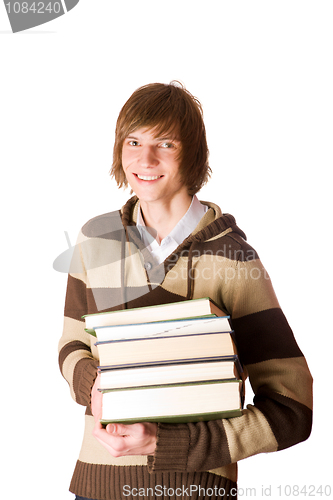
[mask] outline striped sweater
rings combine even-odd
[[[86,407],[83,443],[69,490],[78,495],[101,500],[127,498],[131,500],[141,492],[151,497],[166,498],[177,489],[177,498],[199,498],[199,488],[211,488],[212,498],[230,498],[235,492],[237,477],[237,461],[256,454],[284,449],[308,438],[311,431],[312,415],[312,376],[274,293],[270,279],[255,250],[247,243],[245,234],[237,227],[235,220],[231,215],[223,215],[217,205],[204,202],[209,208],[192,234],[161,264],[157,264],[142,243],[136,227],[138,199],[133,196],[121,210],[97,217],[89,221],[81,230],[69,274],[65,306],[64,330],[59,345],[59,361],[61,372],[68,382],[73,400]],[[231,318],[240,356],[255,394],[253,404],[246,407],[240,417],[205,422],[182,424],[159,424],[155,456],[112,457],[92,435],[94,421],[90,406],[91,390],[97,373],[98,355],[91,336],[85,332],[82,316],[91,313],[166,303],[198,298],[209,296]]]

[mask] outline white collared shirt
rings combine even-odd
[[[140,205],[139,203],[137,226],[143,242],[152,255],[153,255],[159,264],[163,262],[193,231],[196,227],[201,219],[208,209],[206,205],[201,204],[197,197],[194,194],[190,207],[182,218],[165,238],[164,237],[159,245],[157,240],[151,236],[147,229],[141,213]]]

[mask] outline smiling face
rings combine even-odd
[[[179,164],[179,158],[181,150],[181,142],[172,135],[167,134],[157,138],[154,130],[145,128],[139,128],[131,133],[124,140],[122,151],[122,165],[128,183],[139,198],[141,202],[152,204],[157,202],[168,203],[174,200],[179,199],[183,200],[190,198],[187,191],[187,188],[181,179]]]

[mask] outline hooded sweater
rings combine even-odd
[[[79,496],[103,500],[133,499],[140,495],[149,498],[202,498],[204,493],[211,499],[236,498],[237,462],[253,455],[281,450],[304,440],[310,435],[312,422],[312,378],[305,359],[278,302],[269,277],[256,252],[247,242],[244,232],[239,229],[233,216],[223,213],[214,203],[202,202],[209,207],[196,228],[163,263],[158,264],[142,242],[136,224],[138,212],[138,200],[134,195],[121,210],[99,216],[86,223],[80,232],[69,272],[65,305],[64,329],[59,345],[59,363],[62,374],[68,382],[73,400],[86,407],[83,442],[69,490]],[[97,374],[98,354],[93,337],[86,332],[83,316],[92,313],[147,306],[200,298],[209,296],[225,314],[230,316],[240,359],[254,392],[253,404],[248,404],[239,417],[204,422],[172,424],[158,423],[156,450],[153,456],[130,456],[115,458],[93,437],[94,420],[90,406],[91,390]]]

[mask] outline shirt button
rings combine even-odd
[[[144,268],[148,271],[152,269],[152,264],[149,262],[148,262],[144,264]]]

